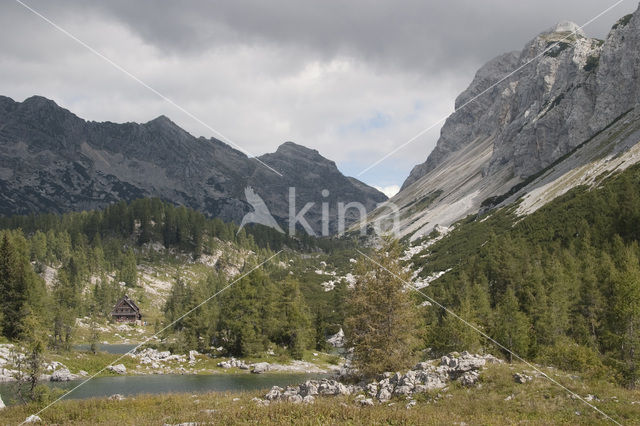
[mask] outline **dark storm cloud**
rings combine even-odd
[[[297,0],[211,1],[172,2],[112,0],[95,5],[125,23],[148,42],[172,54],[188,54],[229,44],[270,44],[285,45],[326,57],[342,54],[352,55],[386,67],[413,67],[429,73],[447,71],[462,66],[476,66],[503,52],[520,48],[536,34],[562,20],[571,20],[581,25],[615,2],[614,1],[556,0],[521,1],[505,0],[389,1],[350,0],[301,1]],[[584,29],[589,35],[604,38],[616,18],[635,9],[636,2],[629,0]]]

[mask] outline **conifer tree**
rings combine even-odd
[[[346,321],[347,344],[354,347],[353,362],[359,373],[367,378],[386,371],[396,371],[410,367],[413,363],[420,338],[419,326],[420,322],[416,303],[412,298],[405,284],[410,278],[399,263],[400,247],[398,241],[386,240],[384,246],[371,256],[381,265],[374,264],[370,259],[362,258],[358,261],[356,281],[349,297],[349,312]]]
[[[2,334],[11,339],[15,339],[19,337],[23,330],[23,313],[27,298],[26,268],[24,264],[21,260],[19,254],[10,239],[9,235],[5,232],[0,243],[0,303],[3,315],[2,330]]]
[[[518,301],[512,288],[509,287],[505,293],[497,308],[494,329],[494,338],[511,351],[521,356],[526,356],[529,343],[529,324],[526,315],[520,311]],[[511,362],[514,358],[510,351],[508,355]]]
[[[614,321],[613,326],[617,329],[619,357],[622,363],[623,372],[628,386],[635,388],[640,384],[640,268],[636,257],[632,255],[632,249],[629,249],[622,270],[617,273],[613,281],[613,301],[612,306]]]

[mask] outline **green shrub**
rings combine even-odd
[[[596,351],[586,346],[575,343],[568,340],[562,340],[551,346],[545,346],[540,349],[539,362],[546,365],[551,365],[563,370],[583,373],[592,376],[604,376],[608,368],[603,364],[599,355]]]

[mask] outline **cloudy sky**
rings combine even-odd
[[[217,136],[212,128],[253,156],[274,151],[280,143],[290,140],[319,150],[321,154],[336,161],[342,172],[382,188],[401,184],[415,164],[423,162],[437,141],[440,125],[364,174],[359,175],[367,166],[451,112],[456,95],[468,85],[478,67],[499,53],[521,49],[530,38],[561,20],[570,20],[582,25],[617,0],[467,0],[417,1],[325,0],[185,1],[179,2],[135,0],[77,1],[20,0],[182,107],[207,125],[198,122],[42,19],[15,0],[4,0],[0,6],[0,93],[20,101],[34,94],[46,96],[88,120],[145,122],[163,113],[196,136]],[[586,34],[603,39],[616,19],[637,9],[637,0],[627,0],[585,28]]]

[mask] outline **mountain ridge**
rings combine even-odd
[[[637,109],[640,101],[640,12],[636,12],[617,21],[605,41],[586,37],[576,24],[565,22],[541,33],[528,42],[521,51],[502,54],[489,61],[479,69],[469,87],[456,98],[456,110],[445,121],[437,145],[425,162],[415,166],[398,194],[390,200],[401,209],[400,234],[417,238],[430,232],[437,225],[448,226],[467,215],[495,206],[491,200],[499,200],[499,205],[513,202],[539,185],[540,172],[553,166],[553,176],[558,179],[575,168],[583,170],[583,178],[563,179],[565,185],[589,182],[588,169],[601,167],[600,161],[611,161],[611,155],[629,155],[628,161],[635,161],[635,156],[628,153],[638,140],[629,140],[601,133],[627,132],[630,123],[615,123],[623,114]],[[369,223],[384,216],[384,209],[378,209],[369,215]],[[566,161],[580,146],[582,154],[579,161]],[[594,137],[608,149],[600,149],[590,142]],[[622,121],[639,119],[636,113],[631,113]],[[550,192],[542,198],[549,200]]]
[[[264,200],[276,219],[285,226],[289,215],[289,187],[296,187],[296,203],[302,207],[308,202],[316,203],[305,216],[314,232],[318,233],[322,230],[321,190],[329,189],[332,203],[359,201],[369,210],[387,198],[382,193],[364,183],[356,184],[340,172],[334,162],[323,157],[317,151],[289,142],[280,145],[275,152],[256,157],[284,175],[279,176],[251,157],[215,138],[195,137],[162,114],[146,123],[122,123],[86,121],[47,98],[35,95],[19,103],[6,96],[0,97],[0,163],[1,215],[47,212],[60,213],[70,211],[100,208],[120,200],[130,201],[142,197],[156,197],[199,210],[211,216],[238,223],[252,208],[244,199],[244,189],[251,185]],[[337,230],[337,211],[333,204],[329,214],[331,233]],[[347,216],[348,224],[358,217]]]

